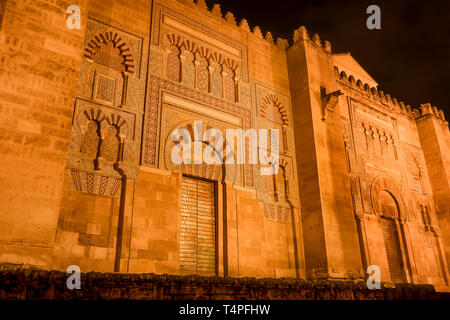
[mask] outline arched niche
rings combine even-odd
[[[134,60],[128,45],[116,32],[109,31],[109,32],[100,33],[90,39],[84,51],[84,57],[90,61],[113,69],[120,72],[124,72],[130,74],[134,74]]]
[[[371,203],[373,211],[377,216],[382,216],[395,219],[406,221],[408,220],[408,214],[407,209],[404,202],[401,190],[389,177],[379,176],[374,179],[371,186]]]

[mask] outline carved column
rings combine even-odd
[[[208,67],[208,62],[206,58],[197,54],[196,61],[195,59],[195,64],[197,68],[196,81],[196,87],[200,90],[204,92],[209,92],[209,79],[210,77]]]
[[[191,52],[187,50],[183,50],[180,57],[181,59],[181,71],[182,69],[181,76],[181,80],[183,84],[189,87],[194,88],[195,86],[195,73],[194,54]]]
[[[180,81],[180,69],[181,63],[180,58],[179,56],[180,52],[179,48],[175,45],[171,44],[169,48],[169,53],[167,57],[167,78],[170,80],[178,82]]]

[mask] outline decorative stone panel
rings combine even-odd
[[[148,96],[146,116],[144,127],[143,154],[142,164],[148,166],[154,167],[158,166],[157,160],[159,155],[157,153],[160,134],[160,129],[158,123],[158,119],[160,119],[161,105],[161,92],[169,92],[177,96],[186,97],[195,102],[216,110],[222,111],[238,117],[242,119],[242,128],[247,129],[251,127],[251,112],[247,109],[241,107],[235,104],[229,103],[221,99],[218,99],[209,94],[203,93],[198,90],[188,88],[180,84],[170,81],[155,77],[150,77],[149,82],[149,89],[150,93]],[[245,164],[244,166],[245,186],[254,186],[253,165]],[[248,142],[245,147],[248,148]]]
[[[92,19],[88,19],[85,38],[86,44],[84,54],[85,58],[95,63],[111,68],[120,72],[124,71],[130,73],[135,77],[140,78],[141,74],[141,65],[142,39],[138,37],[98,21]],[[116,50],[118,54],[114,54]]]
[[[83,100],[77,99],[74,114],[74,121],[72,129],[72,135],[67,162],[67,167],[78,170],[100,170],[107,175],[118,176],[118,173],[114,170],[113,165],[118,160],[119,144],[123,142],[123,161],[122,166],[131,178],[137,176],[137,169],[139,158],[139,141],[136,140],[135,131],[136,120],[134,114],[118,109],[111,108]]]

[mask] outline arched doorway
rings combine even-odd
[[[385,190],[382,190],[379,195],[378,200],[381,211],[380,223],[383,235],[390,276],[392,282],[405,282],[403,275],[403,266],[402,255],[399,238],[395,222],[395,220],[399,215],[398,206],[393,196]]]
[[[390,281],[396,283],[405,283],[413,281],[409,257],[407,239],[406,222],[408,219],[408,212],[403,200],[401,189],[389,178],[385,177],[378,177],[373,180],[371,191],[371,201],[374,212],[379,218],[379,225],[378,229],[380,233],[377,237],[379,241],[378,253],[385,252],[386,262],[379,261],[380,265],[384,265],[386,269],[386,274],[388,273],[390,277]]]
[[[242,176],[238,172],[235,155],[230,149],[226,141],[221,140],[219,135],[226,136],[219,130],[215,130],[215,134],[210,132],[212,125],[200,121],[188,120],[177,125],[169,132],[164,148],[164,163],[167,170],[180,173],[180,188],[181,196],[180,211],[179,266],[181,272],[189,274],[198,274],[208,276],[219,275],[219,265],[223,267],[223,275],[228,276],[227,235],[227,183],[233,183]],[[234,164],[228,164],[224,162],[230,157],[234,157]],[[196,157],[200,154],[203,158],[201,162],[196,164]],[[200,147],[197,151],[195,144],[199,143]],[[195,129],[199,131],[198,137],[196,137]],[[184,160],[177,164],[174,160]],[[172,157],[179,154],[179,159]]]

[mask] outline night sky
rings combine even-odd
[[[446,0],[415,1],[407,0],[378,1],[322,0],[312,1],[296,0],[212,0],[206,1],[210,9],[214,3],[220,3],[224,16],[227,11],[232,11],[238,22],[243,18],[247,19],[251,28],[257,25],[261,28],[264,36],[267,31],[271,31],[274,38],[278,37],[287,38],[292,45],[293,31],[304,24],[310,34],[318,33],[321,39],[331,41],[333,53],[342,53],[349,52],[379,84],[380,89],[401,101],[416,107],[427,102],[446,110],[446,120],[450,120],[450,45],[450,1]],[[368,30],[365,22],[369,16],[365,11],[370,4],[377,4],[381,9],[381,30]]]

